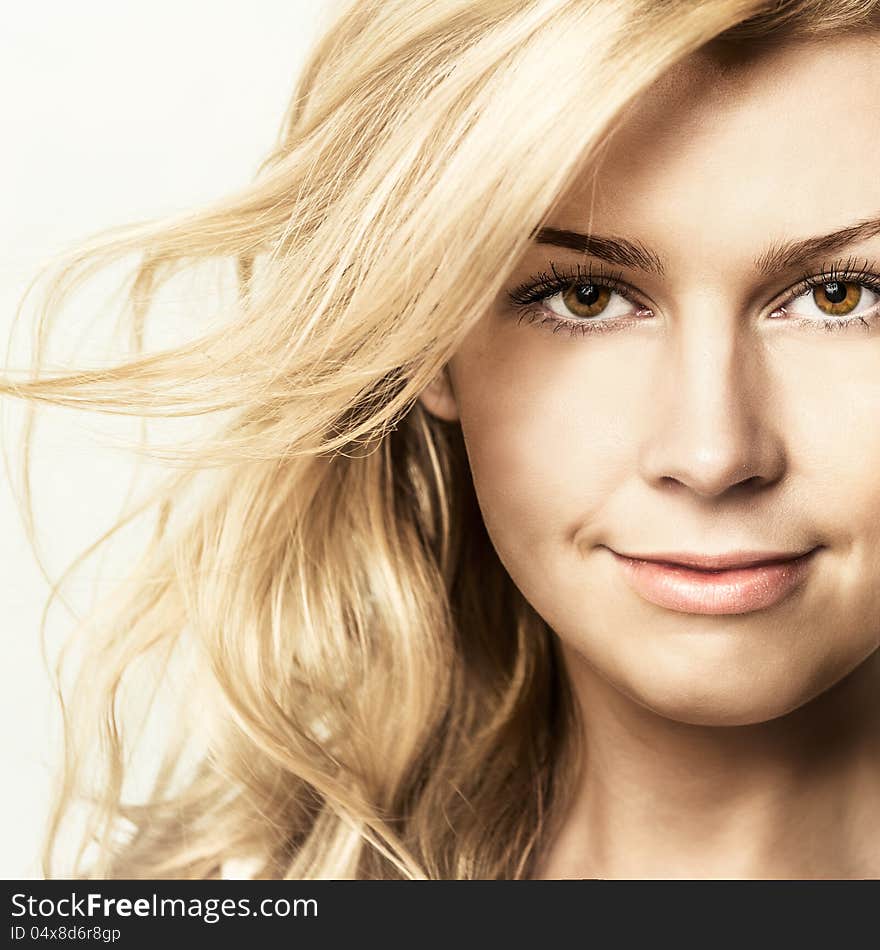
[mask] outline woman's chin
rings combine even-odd
[[[672,721],[697,726],[729,727],[754,725],[771,721],[788,714],[807,702],[808,698],[788,704],[778,702],[778,697],[732,696],[725,694],[709,694],[707,690],[702,696],[687,695],[677,696],[660,702],[644,697],[630,697],[657,715]]]
[[[766,670],[759,674],[746,668],[735,670],[706,669],[702,671],[688,668],[653,670],[641,677],[628,676],[626,681],[613,684],[630,699],[664,719],[698,726],[745,726],[767,722],[786,715],[811,702],[846,674],[847,670],[802,671],[800,677],[791,669]]]

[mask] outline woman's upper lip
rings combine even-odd
[[[721,554],[709,555],[686,552],[634,553],[613,552],[624,557],[632,559],[673,564],[700,570],[716,570],[744,568],[793,560],[811,553],[815,547],[804,550],[796,551],[737,551]]]

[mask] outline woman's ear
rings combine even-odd
[[[420,393],[419,400],[429,413],[446,421],[457,421],[459,417],[458,407],[452,387],[447,364],[429,385]]]

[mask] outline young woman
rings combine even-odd
[[[81,799],[88,803],[77,874],[146,878],[219,876],[246,859],[254,876],[295,878],[880,877],[880,426],[880,111],[880,3],[812,0],[359,0],[347,4],[308,60],[277,147],[250,188],[201,213],[113,235],[89,247],[57,278],[51,308],[95,265],[138,253],[132,292],[136,337],[148,323],[151,298],[171,275],[219,258],[237,264],[240,294],[226,324],[173,350],[138,352],[118,366],[6,380],[5,391],[29,399],[144,415],[218,414],[214,434],[177,452],[178,469],[153,501],[156,535],[117,600],[83,629],[66,723],[68,755],[46,851],[46,868]],[[133,733],[120,710],[156,689],[168,740],[150,792],[134,802],[126,789]]]

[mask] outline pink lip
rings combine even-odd
[[[675,563],[659,560],[653,554],[651,560],[623,555],[612,551],[631,587],[648,602],[676,611],[697,614],[740,614],[768,607],[780,601],[798,586],[805,577],[817,547],[801,555],[744,552],[726,556],[674,555],[687,563]]]

